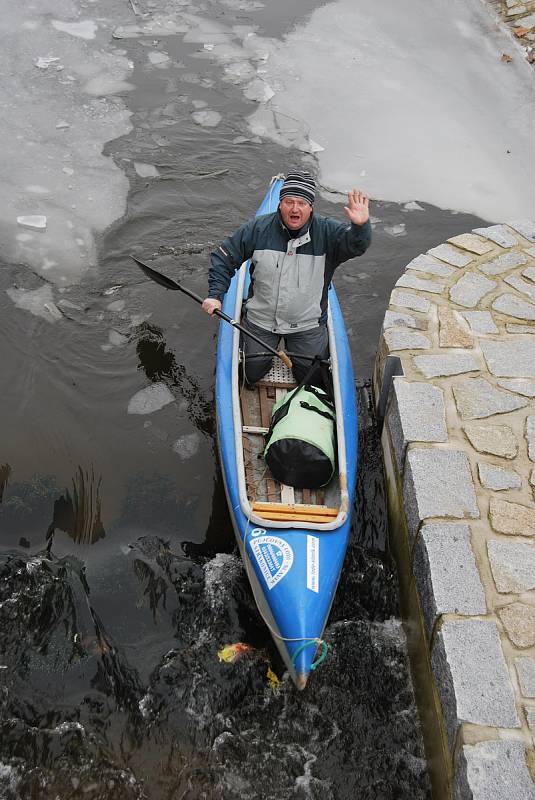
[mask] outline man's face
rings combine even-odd
[[[285,196],[281,200],[279,206],[282,219],[287,228],[291,230],[298,230],[308,222],[312,212],[312,206],[304,199],[300,197]]]

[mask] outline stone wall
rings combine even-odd
[[[499,18],[507,24],[513,36],[518,42],[523,50],[527,61],[535,67],[535,0],[486,0],[497,14]],[[507,62],[514,58],[513,51],[502,54],[502,59]]]
[[[373,382],[378,414],[384,418],[382,441],[388,488],[391,537],[401,579],[403,608],[436,797],[453,797],[457,800],[535,800],[535,222],[516,221],[459,235],[413,259],[397,282],[385,315]]]

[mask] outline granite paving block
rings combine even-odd
[[[526,716],[526,720],[529,728],[535,734],[535,708],[528,706],[524,706]]]
[[[519,448],[517,440],[511,428],[506,425],[488,425],[480,423],[472,423],[468,422],[463,428],[467,437],[472,445],[478,452],[491,454],[510,459],[514,458],[517,454]]]
[[[503,225],[496,225],[483,228],[479,228],[473,229],[473,233],[478,234],[494,242],[504,248],[514,247],[518,244],[518,240],[516,236],[514,236],[510,230]]]
[[[460,248],[476,254],[481,255],[491,251],[494,249],[488,242],[476,235],[468,233],[464,234],[461,234],[448,239],[447,241],[451,244],[455,245]]]
[[[531,300],[535,300],[535,286],[534,284],[524,280],[517,275],[509,275],[504,278],[506,283],[514,288],[518,291],[528,296]]]
[[[526,418],[526,437],[528,445],[528,456],[531,461],[535,461],[535,416],[531,415]]]
[[[429,292],[433,294],[440,294],[444,291],[445,286],[434,281],[419,278],[415,276],[405,273],[400,276],[395,285],[397,287],[407,288]]]
[[[454,269],[432,258],[425,254],[421,254],[407,264],[406,269],[412,270],[442,277],[448,277],[454,273]]]
[[[427,313],[432,305],[427,298],[408,292],[404,292],[399,290],[393,290],[390,299],[390,304],[401,306],[408,309]]]
[[[428,325],[427,321],[422,319],[417,318],[409,314],[391,310],[387,310],[383,322],[383,330],[384,330],[394,327],[406,327],[414,329],[423,330],[427,329]]]
[[[483,297],[497,286],[496,282],[475,273],[465,273],[449,290],[450,299],[457,304],[467,308],[473,308],[480,302]]]
[[[473,347],[474,342],[473,337],[469,330],[466,322],[459,313],[447,307],[441,307],[438,309],[439,329],[439,343],[440,347]]]
[[[449,438],[445,418],[443,390],[425,382],[409,382],[402,378],[394,378],[393,382],[391,400],[387,412],[386,419],[390,433],[399,470],[402,471],[406,447],[408,443],[413,441],[428,442],[445,442]]]
[[[534,488],[535,486],[535,468],[531,471],[529,479],[530,483]]]
[[[498,333],[499,330],[493,319],[491,312],[487,311],[465,311],[461,313],[465,318],[470,326],[474,334],[491,334]]]
[[[383,332],[383,337],[387,345],[390,352],[398,350],[429,349],[431,345],[430,339],[422,333],[406,328],[389,328]]]
[[[487,275],[498,275],[516,267],[527,263],[527,257],[522,253],[514,251],[502,255],[496,258],[480,264],[478,268]]]
[[[415,448],[407,450],[404,485],[404,495],[409,534],[413,538],[417,532],[420,522],[431,517],[475,518],[480,517],[469,462],[465,452],[432,448]]]
[[[429,640],[436,620],[441,614],[454,613],[461,615],[486,615],[486,602],[470,541],[470,528],[468,524],[442,523],[433,523],[422,526],[415,548],[413,570],[418,588]]]
[[[460,352],[454,353],[420,356],[413,357],[414,366],[428,378],[453,375],[479,370],[480,367],[477,360],[472,354]]]
[[[525,248],[524,251],[525,252],[529,255],[533,257],[535,257],[535,247],[527,247],[529,248]]]
[[[494,310],[504,314],[518,319],[535,320],[535,305],[530,302],[510,293],[503,293],[494,299],[492,306]]]
[[[505,468],[485,462],[478,462],[478,471],[481,484],[488,489],[496,491],[521,488],[522,482],[521,476],[514,470]]]
[[[431,658],[432,666],[441,700],[450,749],[453,745],[457,728],[464,722],[493,727],[514,728],[521,726],[516,710],[513,689],[502,651],[497,625],[494,621],[469,619],[465,620],[446,620],[437,635]]]
[[[484,378],[469,378],[453,384],[452,388],[458,411],[462,419],[478,419],[512,411],[526,406],[528,401],[496,388]]]
[[[498,385],[510,391],[515,392],[524,396],[532,398],[535,397],[535,381],[531,381],[526,379],[502,379],[497,381]]]
[[[513,221],[507,221],[507,225],[512,228],[519,233],[525,238],[532,242],[535,242],[535,222],[528,220],[517,220]]]
[[[520,25],[527,28],[534,27],[535,25],[535,14],[530,14],[519,19],[514,25]]]
[[[491,525],[494,530],[501,533],[522,536],[535,536],[535,504],[530,507],[517,503],[507,501],[493,496],[490,498],[489,515]]]
[[[469,264],[473,260],[473,256],[468,255],[466,252],[461,252],[449,244],[442,244],[427,251],[428,255],[433,256],[455,267],[463,267]]]
[[[526,697],[535,698],[535,657],[522,656],[514,659],[522,694]]]
[[[482,339],[480,343],[489,371],[497,377],[535,378],[535,340],[505,341],[486,339]]]
[[[529,266],[522,273],[523,276],[534,282],[535,282],[535,267]]]
[[[521,742],[509,740],[492,740],[478,743],[474,745],[463,745],[458,755],[455,773],[454,800],[535,800],[535,788],[527,765],[525,745]]]
[[[535,326],[516,324],[506,324],[506,329],[507,333],[516,334],[535,334]]]
[[[512,541],[510,542],[492,539],[487,542],[487,548],[493,577],[499,593],[520,593],[535,588],[535,544]]]
[[[519,648],[527,648],[535,645],[535,606],[523,604],[525,603],[516,602],[506,606],[499,610],[498,614],[511,641]]]

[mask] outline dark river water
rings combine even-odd
[[[396,574],[390,559],[378,435],[370,409],[369,381],[380,327],[391,289],[408,260],[431,246],[481,223],[479,219],[432,208],[409,212],[394,203],[373,202],[375,239],[367,255],[338,269],[336,283],[349,330],[358,382],[361,416],[359,480],[352,539],[325,637],[333,648],[302,694],[295,690],[258,615],[235,546],[216,455],[213,388],[217,326],[189,300],[146,281],[127,256],[133,252],[203,295],[210,248],[256,211],[272,175],[300,163],[301,154],[252,138],[244,119],[255,107],[237,88],[221,82],[217,64],[192,58],[197,46],[166,38],[166,51],[185,65],[180,73],[134,70],[135,91],[124,97],[133,113],[133,132],[105,147],[131,180],[126,214],[100,240],[98,269],[63,293],[62,319],[52,324],[15,307],[5,292],[9,287],[38,288],[42,281],[21,265],[4,264],[0,273],[2,352],[2,415],[0,419],[0,798],[5,799],[193,800],[223,798],[422,799],[431,796],[398,609]],[[226,17],[259,25],[261,34],[279,36],[318,3],[301,0],[290,13],[287,3],[275,2],[245,15],[226,9]],[[174,401],[150,415],[127,414],[130,398],[151,383],[169,389]],[[217,128],[201,128],[191,120],[191,100],[204,101],[223,116]],[[240,641],[255,648],[232,664],[219,661],[218,649]],[[132,161],[158,165],[159,179],[137,176]],[[322,196],[317,211],[343,219],[343,209]],[[119,42],[136,62],[144,40]],[[282,681],[275,690],[266,678],[268,663]]]

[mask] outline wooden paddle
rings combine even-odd
[[[140,268],[149,278],[167,289],[174,290],[179,290],[197,302],[202,305],[203,299],[192,291],[150,267],[131,254],[130,256]],[[223,312],[217,309],[212,313],[233,326],[265,348],[266,351],[281,359],[286,366],[290,369],[292,368],[292,363],[289,357],[283,350],[279,351],[266,344],[263,340],[248,330]]]

